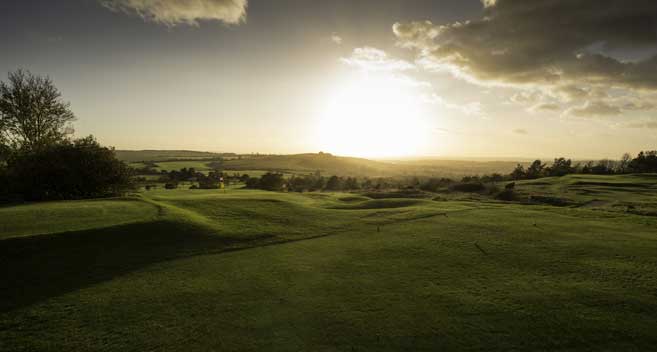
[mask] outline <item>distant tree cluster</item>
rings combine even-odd
[[[194,168],[182,168],[181,170],[161,171],[158,174],[160,175],[159,182],[164,183],[166,189],[173,189],[178,188],[179,184],[187,182],[192,184],[191,189],[219,189],[222,182],[227,186],[234,183],[245,183],[250,179],[248,175],[235,173],[231,175],[217,169],[212,171],[207,174],[198,171]],[[145,185],[147,189],[152,189],[156,185],[149,184]]]
[[[548,166],[539,160],[534,161],[530,166],[526,168],[519,164],[508,177],[513,180],[535,179],[543,177],[559,177],[571,174],[588,174],[605,175],[618,174],[641,173],[653,173],[657,172],[657,151],[642,151],[634,159],[627,153],[622,156],[620,160],[612,160],[604,159],[597,162],[590,161],[583,164],[579,164],[573,165],[572,160],[563,158],[555,159],[552,165]]]
[[[112,149],[103,147],[91,136],[73,141],[70,137],[73,131],[70,124],[75,118],[67,103],[62,101],[60,93],[49,78],[36,76],[27,71],[20,70],[9,74],[8,82],[0,82],[0,200],[30,200],[75,199],[119,195],[131,187],[131,170],[122,162],[117,160]]]
[[[259,178],[247,176],[239,182],[245,182],[247,188],[274,191],[304,192],[323,191],[356,191],[411,190],[439,193],[444,192],[456,192],[489,194],[503,200],[513,200],[515,196],[515,183],[511,181],[534,179],[545,177],[560,177],[574,173],[597,174],[643,173],[657,172],[657,151],[640,152],[637,157],[633,159],[627,153],[618,161],[602,160],[596,163],[574,164],[571,159],[557,158],[549,166],[540,160],[536,160],[526,167],[519,165],[509,174],[494,173],[489,175],[475,176],[466,176],[458,181],[450,178],[430,178],[407,177],[369,178],[343,177],[336,176],[324,177],[318,172],[306,175],[294,175],[286,179],[282,173],[268,173]],[[507,182],[503,187],[498,187],[497,183]]]
[[[329,177],[322,176],[319,172],[313,174],[303,175],[294,175],[287,179],[282,173],[265,173],[261,178],[250,177],[246,182],[246,188],[267,190],[274,191],[304,192],[325,191],[345,191],[368,190],[387,189],[397,187],[401,187],[406,184],[400,180],[387,179],[381,178],[377,179],[349,177],[342,177],[334,175]]]

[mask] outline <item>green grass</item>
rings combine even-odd
[[[534,195],[548,195],[561,198],[577,206],[590,207],[612,211],[625,212],[629,211],[641,215],[657,215],[657,174],[644,174],[642,175],[621,175],[607,176],[585,175],[571,175],[560,178],[546,178],[519,182],[516,188],[523,197],[528,197]]]
[[[157,209],[151,205],[141,201],[130,199],[117,199],[113,200],[51,202],[39,204],[31,204],[8,207],[0,207],[0,239],[21,236],[52,234],[90,229],[101,228],[142,221],[150,221],[157,216]]]
[[[209,159],[224,156],[220,154],[208,152],[165,150],[148,150],[136,151],[118,150],[114,152],[118,158],[127,162],[158,161],[180,159]]]
[[[559,207],[492,202],[442,201],[396,198],[373,199],[355,194],[285,194],[243,190],[215,191],[155,190],[129,201],[62,202],[0,208],[2,223],[16,222],[13,238],[0,240],[0,350],[23,351],[91,350],[96,351],[272,351],[573,350],[642,351],[655,349],[657,336],[657,217],[623,212],[606,205]],[[575,177],[519,182],[519,191],[572,197],[585,203],[589,196],[576,194],[584,181],[586,188],[603,190],[623,202],[646,202],[655,187],[654,178],[626,176],[605,178]],[[99,211],[88,212],[87,205],[106,207],[109,215],[76,230],[79,218]],[[115,223],[116,204],[132,207],[125,211],[134,216]],[[28,217],[43,208],[58,216]],[[642,184],[636,187],[617,186],[627,183]]]

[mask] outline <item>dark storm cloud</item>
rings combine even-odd
[[[237,24],[243,21],[246,15],[247,0],[99,0],[103,5],[112,10],[138,15],[147,20],[171,26],[180,24],[197,25],[199,20],[210,20],[219,21],[228,24]]]
[[[657,58],[654,53],[657,48],[657,0],[635,0],[631,1],[611,0],[485,0],[482,18],[444,25],[436,25],[428,21],[395,24],[393,28],[401,46],[414,49],[418,52],[418,60],[426,69],[450,71],[457,76],[479,84],[524,87],[538,87],[547,91],[551,95],[560,97],[561,103],[585,99],[597,99],[570,111],[577,116],[620,114],[623,107],[613,106],[600,95],[600,91],[614,87],[636,91],[657,91]],[[650,52],[653,56],[636,56],[628,59],[625,53]]]

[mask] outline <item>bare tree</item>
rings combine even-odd
[[[621,159],[618,165],[618,172],[621,173],[627,173],[632,159],[631,155],[629,153],[625,153],[621,158]]]
[[[63,139],[67,135],[72,133],[71,122],[76,119],[70,108],[70,104],[62,101],[61,94],[49,77],[38,76],[24,70],[19,70],[8,75],[8,82],[0,82],[0,144],[9,145],[15,148],[35,149]]]

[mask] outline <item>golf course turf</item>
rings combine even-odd
[[[531,200],[549,196],[568,199],[570,206],[517,202],[410,199],[373,199],[362,195],[339,193],[279,193],[233,189],[222,191],[180,190],[143,192],[123,199],[59,202],[0,207],[0,351],[350,351],[535,350],[648,351],[657,347],[657,217],[650,215],[657,200],[655,177],[627,176],[578,176],[519,182],[517,192]]]

